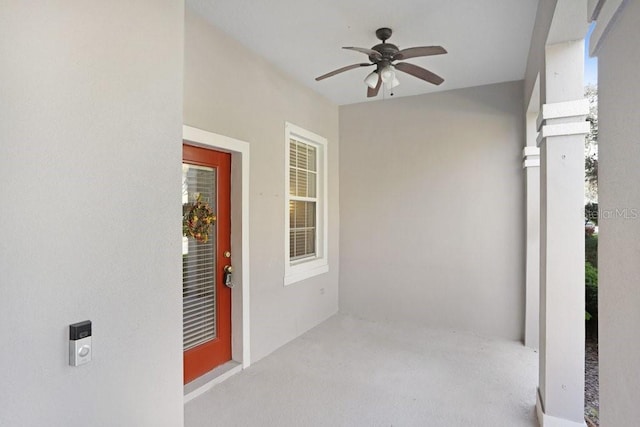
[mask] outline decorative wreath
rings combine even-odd
[[[205,243],[208,241],[211,225],[215,223],[216,218],[209,204],[203,201],[199,192],[196,196],[196,200],[192,203],[185,203],[183,206],[183,235],[187,237],[194,237],[198,242]]]

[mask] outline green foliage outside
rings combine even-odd
[[[585,308],[588,315],[588,320],[594,320],[597,318],[598,308],[598,300],[597,296],[598,290],[598,271],[588,260],[585,264]]]
[[[590,222],[591,222],[596,225],[598,225],[598,204],[596,201],[595,203],[591,202],[585,205],[585,223]]]
[[[598,238],[597,234],[585,233],[585,319],[587,322],[587,334],[592,335],[597,335],[598,303],[598,274],[597,265],[598,259],[597,254]]]
[[[591,266],[597,269],[598,265],[598,234],[593,234],[591,235],[585,235],[585,261],[591,264]]]
[[[585,87],[585,97],[589,103],[589,112],[586,119],[590,124],[590,130],[585,139],[585,194],[590,201],[597,201],[598,185],[598,146],[597,142],[598,136],[598,95],[597,86],[593,85],[589,85]]]
[[[585,206],[585,314],[587,335],[597,336],[598,312],[598,236],[595,232],[595,228],[598,224],[598,106],[598,95],[597,86],[590,85],[585,88],[585,97],[589,103],[589,113],[586,120],[590,123],[590,131],[585,140],[585,195],[588,202]]]

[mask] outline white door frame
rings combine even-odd
[[[241,364],[243,370],[250,366],[250,290],[249,235],[249,197],[250,147],[249,143],[189,126],[183,124],[183,140],[195,145],[230,153],[232,157],[231,166],[231,242],[232,261],[234,268],[231,310],[232,360]]]

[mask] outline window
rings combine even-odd
[[[288,285],[328,271],[327,242],[327,164],[326,159],[327,143],[326,139],[286,122],[285,126],[286,146],[285,208],[287,213],[285,228],[285,271],[284,284]]]

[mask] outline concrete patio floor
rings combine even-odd
[[[535,407],[538,354],[520,343],[493,339],[460,332],[431,330],[408,324],[369,322],[342,315],[336,315],[280,349],[185,405],[185,427],[270,426],[493,426],[536,426]]]

